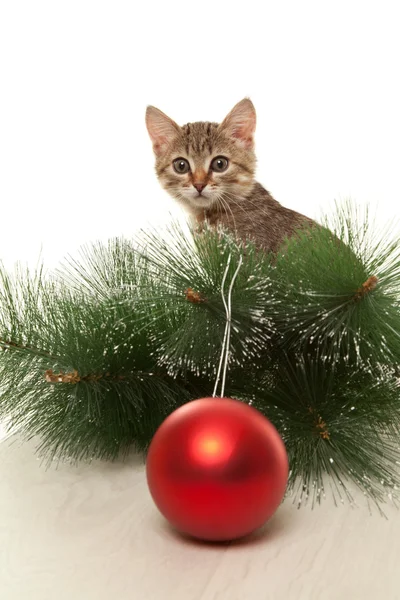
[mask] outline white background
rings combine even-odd
[[[84,243],[123,234],[129,236],[148,222],[162,224],[179,211],[155,180],[151,146],[144,123],[145,105],[155,104],[181,124],[193,120],[220,121],[238,100],[249,95],[257,108],[258,178],[281,203],[314,217],[332,209],[334,200],[350,196],[360,204],[379,206],[379,219],[391,222],[399,215],[400,114],[398,2],[376,1],[206,1],[173,2],[101,0],[36,1],[0,0],[0,258],[10,269],[17,259],[35,266],[42,246],[44,264],[51,268]],[[148,495],[142,462],[69,466],[47,470],[35,459],[34,442],[20,446],[16,439],[0,443],[0,580],[3,600],[127,600],[134,597],[140,600],[323,600],[399,598],[398,569],[400,519],[392,508],[387,508],[388,522],[375,511],[371,517],[361,496],[361,508],[353,510],[347,505],[336,509],[328,498],[320,508],[298,510],[287,500],[259,539],[223,547],[209,547],[182,540],[160,519]]]
[[[281,203],[314,217],[332,208],[334,199],[350,196],[361,204],[372,203],[388,221],[399,213],[400,115],[399,57],[400,53],[399,21],[396,1],[275,2],[155,2],[70,0],[25,2],[0,0],[0,193],[1,217],[0,258],[11,267],[17,258],[34,265],[43,246],[43,261],[50,267],[85,242],[121,234],[130,235],[145,222],[165,222],[174,204],[156,182],[151,146],[144,123],[145,105],[154,104],[181,124],[193,120],[221,120],[237,101],[249,95],[257,108],[258,178]]]

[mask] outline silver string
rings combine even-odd
[[[226,377],[229,357],[230,349],[231,321],[231,299],[234,283],[241,267],[243,261],[242,256],[240,256],[238,265],[231,281],[228,291],[228,299],[227,303],[224,294],[224,287],[230,264],[231,258],[231,253],[228,258],[227,263],[223,277],[221,287],[221,293],[222,299],[226,313],[226,322],[222,346],[220,359],[213,393],[213,397],[216,397],[218,384],[220,379],[222,364],[224,363],[221,388],[221,393],[220,397],[223,397],[225,388]]]
[[[229,324],[228,317],[225,325],[225,329],[223,341],[220,358],[214,389],[213,393],[213,397],[216,397],[217,393],[217,389],[220,377],[221,370],[225,352],[227,335]],[[229,312],[228,307],[225,300],[224,293],[224,286],[228,271],[231,259],[231,253],[228,258],[227,263],[223,277],[221,287],[221,291],[222,299],[225,309],[227,317]]]

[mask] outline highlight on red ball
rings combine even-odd
[[[226,398],[202,398],[188,403],[173,412],[161,425],[154,436],[149,449],[146,465],[147,480],[150,492],[157,507],[171,525],[181,532],[199,539],[211,541],[223,541],[236,539],[249,534],[264,524],[276,510],[284,497],[288,476],[288,459],[284,444],[279,434],[270,421],[254,408],[237,400]]]
[[[210,467],[214,465],[223,464],[227,461],[233,452],[234,444],[232,436],[216,428],[215,430],[209,427],[205,427],[193,436],[192,442],[189,446],[193,459],[194,463],[202,464]]]

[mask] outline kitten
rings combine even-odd
[[[284,240],[292,236],[300,227],[316,225],[314,221],[303,215],[284,207],[260,184],[255,181],[256,158],[254,148],[254,135],[256,123],[256,111],[250,99],[245,98],[237,104],[220,124],[208,122],[189,123],[181,127],[157,108],[149,106],[146,113],[146,122],[156,159],[156,173],[161,184],[189,213],[193,221],[200,223],[206,221],[215,226],[220,225],[234,233],[241,240],[251,239],[264,250],[276,252]]]

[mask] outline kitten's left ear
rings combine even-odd
[[[254,144],[254,140],[253,138],[256,125],[256,113],[254,105],[249,98],[245,98],[238,103],[234,107],[219,126],[223,130],[231,137],[237,139],[240,144],[249,150]]]
[[[171,141],[179,135],[181,128],[171,119],[161,111],[153,106],[148,106],[146,112],[146,125],[153,144],[153,149],[155,154],[158,155],[162,154],[167,148]]]

